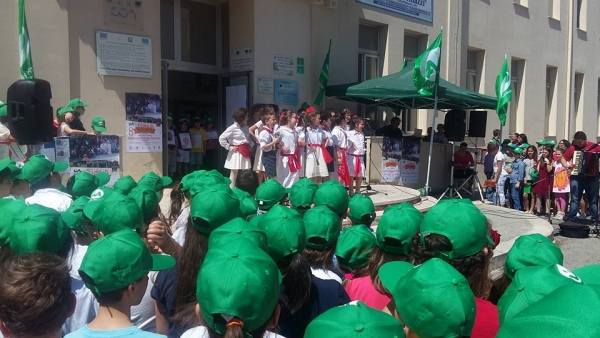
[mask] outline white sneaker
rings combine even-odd
[[[564,213],[559,211],[560,212],[557,212],[554,218],[554,219],[561,220],[563,219],[564,215]]]

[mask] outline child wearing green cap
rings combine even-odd
[[[91,126],[93,131],[95,135],[101,135],[102,133],[107,131],[105,119],[101,117],[94,117],[91,122]]]
[[[0,332],[5,337],[39,337],[58,338],[63,336],[61,328],[65,321],[75,312],[75,298],[71,290],[72,281],[69,277],[68,266],[66,262],[57,256],[46,253],[33,253],[24,255],[11,257],[1,265],[2,274],[0,274]]]
[[[491,284],[489,276],[490,262],[493,255],[493,243],[488,234],[489,229],[485,215],[469,200],[458,199],[440,201],[426,213],[419,229],[420,237],[415,243],[415,264],[419,264],[436,257],[443,259],[459,271],[467,279],[476,298],[477,308],[477,316],[473,336],[493,336],[499,327],[497,307],[487,300]]]
[[[81,121],[77,118],[75,109],[67,106],[60,109],[58,113],[58,119],[59,127],[57,136],[64,137],[74,135],[94,135],[94,133],[90,133],[86,132],[82,124],[81,127],[82,129],[70,126],[73,124],[78,124],[77,122],[78,120],[80,125]]]
[[[228,186],[223,184],[204,188],[192,198],[190,209],[190,215],[188,223],[185,229],[184,243],[178,258],[175,268],[158,273],[151,293],[157,304],[157,324],[161,318],[168,323],[168,328],[156,330],[161,333],[177,337],[191,327],[189,324],[195,321],[194,307],[197,300],[193,297],[199,270],[203,263],[208,245],[208,238],[212,231],[224,224],[237,217],[240,206],[238,199]]]
[[[131,307],[140,303],[148,286],[148,272],[168,269],[174,266],[175,260],[169,255],[151,255],[144,243],[136,233],[129,230],[118,231],[96,241],[90,245],[79,270],[82,279],[86,286],[91,290],[98,301],[100,306],[97,315],[91,322],[80,329],[65,336],[70,338],[85,337],[97,337],[100,333],[104,336],[155,337],[161,337],[159,335],[143,331],[131,324]],[[113,258],[107,260],[107,256]]]
[[[38,204],[55,209],[60,212],[67,210],[72,201],[71,196],[58,190],[60,182],[60,173],[68,168],[68,163],[62,162],[53,163],[42,155],[33,155],[25,163],[18,178],[26,180],[31,186],[32,195],[25,200],[27,204]]]
[[[423,218],[422,213],[409,203],[403,203],[386,208],[378,224],[376,232],[375,245],[369,253],[369,258],[366,275],[351,280],[345,287],[351,300],[359,300],[371,307],[380,310],[386,310],[391,300],[389,293],[382,284],[378,273],[382,265],[388,262],[395,261],[412,262],[412,244]]]

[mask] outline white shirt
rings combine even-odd
[[[179,229],[180,228],[185,228],[188,222],[190,214],[190,206],[185,206],[181,211],[179,215],[172,228],[173,232]]]
[[[0,123],[0,141],[4,141],[8,140],[9,136],[10,136],[10,132],[9,128],[4,125],[5,124]]]
[[[268,152],[272,150],[274,146],[270,146],[266,148],[263,148],[266,144],[273,142],[273,137],[272,133],[273,131],[272,130],[270,134],[266,129],[270,129],[269,128],[265,126],[266,127],[262,127],[258,136],[262,150]]]
[[[78,271],[81,266],[82,261],[87,251],[88,246],[84,246],[79,244],[75,244],[72,253],[70,257],[70,274],[72,278],[76,279],[81,280],[81,276],[79,275]]]
[[[249,143],[248,133],[248,127],[246,126],[240,127],[238,123],[234,123],[225,130],[219,137],[219,142],[222,147],[229,151],[232,146],[238,146],[245,143]]]
[[[364,141],[365,139],[364,134],[361,132],[357,132],[356,130],[352,130],[347,133],[348,145],[348,151],[346,151],[350,154],[357,155],[364,155],[365,149]]]
[[[65,128],[69,126],[68,125],[66,122],[62,122],[59,129],[60,136],[63,137],[69,136],[70,135],[66,132]]]
[[[264,125],[262,121],[263,120],[260,120],[253,125],[254,126],[257,128],[254,131],[254,135],[258,138],[262,128]]]
[[[71,196],[56,189],[50,188],[40,189],[35,192],[34,195],[25,199],[26,204],[30,205],[35,204],[41,205],[55,210],[60,212],[64,212],[71,206],[72,200]]]
[[[343,128],[339,127],[341,126],[335,126],[332,132],[332,137],[333,145],[340,148],[344,149],[348,148],[348,142],[347,135]]]
[[[207,329],[206,328],[206,327],[201,326],[197,326],[186,331],[179,337],[182,338],[209,338],[209,334]],[[282,336],[268,331],[263,335],[263,338],[286,338]]]
[[[281,126],[278,130],[281,136],[280,142],[282,145],[282,147],[285,146],[289,148],[289,150],[287,154],[291,154],[295,153],[297,145],[298,138],[299,138],[297,133],[296,131],[291,129],[286,126]],[[283,149],[282,148],[282,153],[286,153]]]
[[[310,146],[315,144],[320,145],[324,143],[328,139],[325,133],[321,127],[317,126],[316,128],[308,127],[306,129],[305,135],[305,139],[307,147],[307,156],[313,155],[315,151],[315,148]]]
[[[311,272],[313,276],[323,280],[334,280],[341,284],[342,284],[342,280],[338,275],[333,272],[329,270],[319,269],[315,269],[311,268]]]
[[[503,154],[499,151],[498,151],[494,158],[493,167],[494,175],[496,174],[498,170],[498,166],[497,162],[501,160],[502,166],[501,176],[504,176],[509,174],[506,172],[505,165],[504,165],[506,161],[505,160],[504,154]]]
[[[332,134],[331,130],[327,129],[327,131],[325,128],[321,127],[321,128],[325,134],[328,140],[328,141],[326,145],[327,147],[332,146],[333,146]]]
[[[93,320],[98,312],[99,305],[93,294],[84,284],[81,280],[77,279],[71,278],[71,292],[76,296],[76,304],[75,311],[72,316],[68,318],[62,327],[63,334],[65,335],[81,328]]]

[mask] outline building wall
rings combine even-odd
[[[52,104],[55,109],[66,104],[70,98],[79,97],[89,105],[86,109],[86,114],[81,117],[87,129],[93,117],[102,115],[106,120],[108,133],[123,136],[125,132],[125,92],[161,94],[160,37],[160,1],[144,1],[143,23],[142,30],[133,30],[122,27],[106,26],[103,19],[104,0],[89,0],[83,1],[69,0],[47,1],[26,1],[26,10],[34,69],[37,78],[48,80],[52,85],[53,95]],[[98,75],[96,70],[95,33],[98,30],[146,36],[152,38],[153,50],[153,78],[147,79]],[[0,20],[4,27],[13,27],[13,30],[5,29],[0,36],[2,64],[0,66],[0,88],[6,88],[13,82],[19,79],[18,42],[17,36],[18,18],[17,1],[7,1],[0,13]],[[121,160],[122,174],[138,178],[149,170],[162,172],[162,153],[123,153],[125,139],[121,139]],[[5,91],[0,91],[0,100],[6,100]]]

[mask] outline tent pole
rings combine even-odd
[[[432,118],[431,133],[430,138],[430,142],[428,158],[427,175],[425,187],[425,192],[428,196],[430,192],[430,187],[429,183],[430,179],[431,163],[433,148],[433,141],[434,137],[435,123],[437,111],[437,106],[438,96],[437,85],[435,86],[434,107],[434,114]]]

